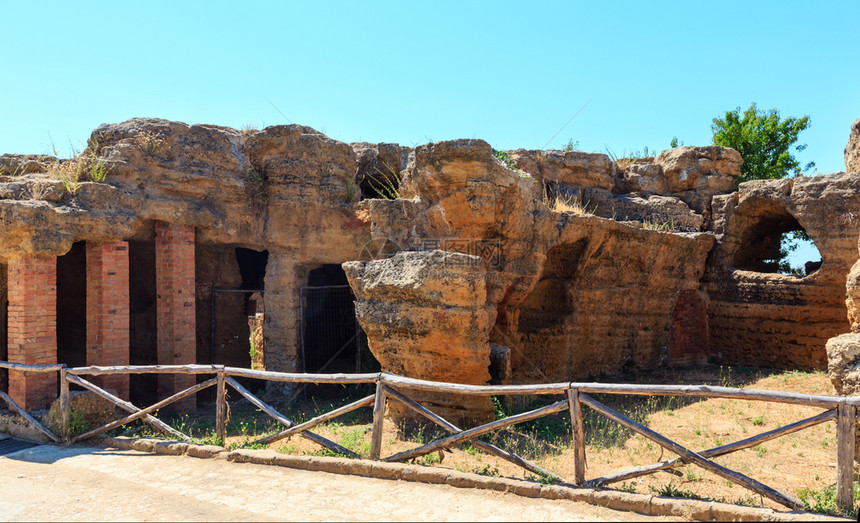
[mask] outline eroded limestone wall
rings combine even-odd
[[[581,153],[538,154],[531,152],[514,152],[522,169],[530,168],[526,160],[533,157],[540,176],[510,170],[493,158],[493,150],[481,140],[462,140],[417,147],[404,174],[402,194],[412,200],[367,203],[372,235],[409,249],[427,250],[431,244],[446,250],[483,256],[487,265],[487,307],[491,342],[510,348],[513,382],[556,381],[621,370],[625,365],[648,368],[668,363],[673,313],[680,292],[697,291],[712,238],[704,233],[661,232],[644,228],[641,223],[624,223],[586,213],[557,211],[542,193],[545,182],[551,178],[555,192],[612,187],[615,182],[613,167],[606,156]],[[719,176],[711,167],[698,168],[695,179]],[[692,155],[713,154],[707,151],[686,151]],[[686,213],[694,212],[678,198]]]
[[[515,379],[519,381],[559,381],[584,378],[604,372],[614,373],[625,367],[652,368],[670,363],[671,329],[675,305],[682,292],[696,292],[712,240],[707,234],[683,235],[646,230],[627,226],[606,219],[565,214],[559,218],[562,231],[554,246],[548,250],[541,278],[515,313],[518,342],[511,344]]]
[[[154,338],[153,223],[193,228],[197,247],[197,361],[208,361],[210,328],[208,287],[237,285],[238,272],[231,256],[236,247],[270,252],[265,278],[265,365],[269,370],[300,371],[300,290],[312,270],[322,265],[381,259],[400,251],[443,251],[478,257],[486,263],[485,300],[473,307],[486,313],[489,342],[510,348],[514,381],[569,379],[631,366],[654,367],[692,350],[701,361],[703,338],[709,339],[710,354],[729,362],[821,368],[825,338],[845,330],[844,278],[857,257],[856,242],[860,229],[860,174],[839,174],[805,179],[749,183],[732,193],[741,162],[737,152],[721,147],[681,147],[641,161],[616,163],[606,155],[573,151],[507,151],[513,166],[495,157],[493,147],[481,140],[454,140],[408,148],[393,144],[344,144],[302,125],[276,126],[249,132],[209,125],[189,125],[157,119],[136,119],[95,129],[96,154],[111,171],[103,183],[84,179],[72,195],[50,170],[73,164],[46,157],[2,156],[0,164],[0,260],[25,254],[51,257],[67,253],[74,242],[130,240],[132,363],[149,362]],[[824,257],[821,268],[802,278],[774,275],[764,261],[775,245],[764,233],[798,226],[809,233]],[[856,165],[856,124],[845,156],[849,171]],[[399,198],[361,200],[362,193]],[[385,183],[394,185],[398,193],[386,194]],[[702,326],[702,308],[707,307],[707,326]]]
[[[846,276],[857,258],[856,244],[860,229],[860,175],[842,173],[808,178],[749,182],[741,185],[737,193],[716,198],[714,204],[714,230],[717,242],[704,283],[710,299],[711,353],[723,362],[772,366],[784,368],[823,369],[826,364],[825,343],[829,338],[847,330],[846,309],[844,301]],[[798,226],[809,234],[822,256],[822,267],[805,276],[788,276],[775,273],[762,259],[773,258],[780,233]]]
[[[267,370],[286,372],[297,372],[301,371],[299,324],[299,290],[300,284],[296,272],[296,266],[293,256],[276,252],[270,252],[265,279],[265,292],[264,296],[265,312],[263,331],[266,348],[264,365]]]

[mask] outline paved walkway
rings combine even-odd
[[[533,499],[482,490],[367,478],[207,459],[149,454],[125,450],[63,447],[44,445],[0,457],[0,521],[45,520],[82,521],[170,521],[399,520],[450,521],[467,520],[490,521],[520,520],[529,521],[639,521],[671,520],[617,511],[569,501]]]

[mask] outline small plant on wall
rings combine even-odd
[[[532,174],[518,168],[515,161],[511,158],[503,151],[496,151],[493,156],[503,165],[507,168],[515,172],[520,176],[528,179],[532,179]]]
[[[399,191],[401,180],[399,173],[389,164],[382,162],[382,169],[376,167],[374,175],[368,177],[367,181],[372,189],[376,192],[379,197],[385,199],[400,199],[400,193]]]

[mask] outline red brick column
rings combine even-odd
[[[31,364],[57,364],[56,302],[56,257],[45,257],[25,256],[8,263],[8,357],[11,362]],[[57,373],[39,374],[29,374],[13,371],[9,373],[9,393],[13,400],[27,410],[46,408],[58,395]]]
[[[128,365],[130,346],[129,321],[129,262],[127,242],[99,243],[86,243],[87,293],[87,365]],[[98,376],[97,383],[106,388],[115,389],[118,395],[125,399],[129,399],[129,375],[125,374]]]
[[[671,331],[670,352],[670,364],[675,365],[685,365],[705,363],[708,357],[709,347],[709,329],[706,303],[697,291],[689,290],[682,292],[679,296],[674,309]]]
[[[193,227],[181,226],[159,222],[155,224],[156,240],[157,341],[158,353],[158,364],[163,365],[191,364],[196,363],[195,272],[195,231]],[[163,398],[195,384],[196,380],[194,375],[178,375],[159,374],[159,396]],[[178,412],[193,412],[196,408],[196,399],[192,396],[174,404]]]

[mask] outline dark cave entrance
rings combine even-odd
[[[215,243],[199,243],[195,246],[196,312],[196,356],[197,362],[249,369],[252,365],[249,320],[262,311],[262,300],[264,281],[268,260],[268,251],[258,251],[247,248]],[[216,389],[210,388],[198,394],[198,398],[214,401]],[[245,386],[255,390],[259,383],[239,379]],[[205,379],[201,374],[197,381]]]
[[[792,215],[785,211],[770,214],[762,217],[749,228],[741,234],[740,246],[734,260],[734,266],[738,269],[764,273],[776,273],[801,277],[812,274],[821,267],[821,256],[812,239]]]
[[[74,243],[67,254],[57,257],[56,262],[57,274],[57,298],[56,321],[57,343],[57,361],[71,367],[87,366],[87,280],[86,243],[81,241]]]
[[[395,199],[399,197],[400,175],[390,167],[386,165],[382,169],[366,175],[361,181],[359,185],[361,190],[361,199]]]
[[[235,249],[235,254],[242,280],[241,288],[244,290],[263,290],[266,270],[269,255],[267,250],[259,251],[240,247]]]
[[[303,372],[316,373],[331,373],[376,372],[380,370],[380,365],[368,348],[367,339],[356,319],[354,297],[342,267],[336,264],[325,264],[309,272],[307,285],[301,288],[301,333],[302,367]],[[318,386],[307,389],[315,395],[325,395],[337,392],[338,387],[326,387]]]
[[[158,364],[157,347],[157,331],[156,254],[154,239],[140,241],[129,241],[129,257],[130,359],[130,365],[154,365]],[[130,374],[130,395],[132,403],[138,405],[148,405],[158,401],[158,374]]]
[[[209,307],[210,335],[208,344],[210,349],[209,358],[211,363],[247,368],[251,368],[252,361],[250,347],[250,319],[262,311],[262,298],[264,291],[264,282],[268,258],[268,251],[258,251],[240,247],[231,250],[232,260],[227,257],[221,265],[220,274],[221,280],[212,282]]]

